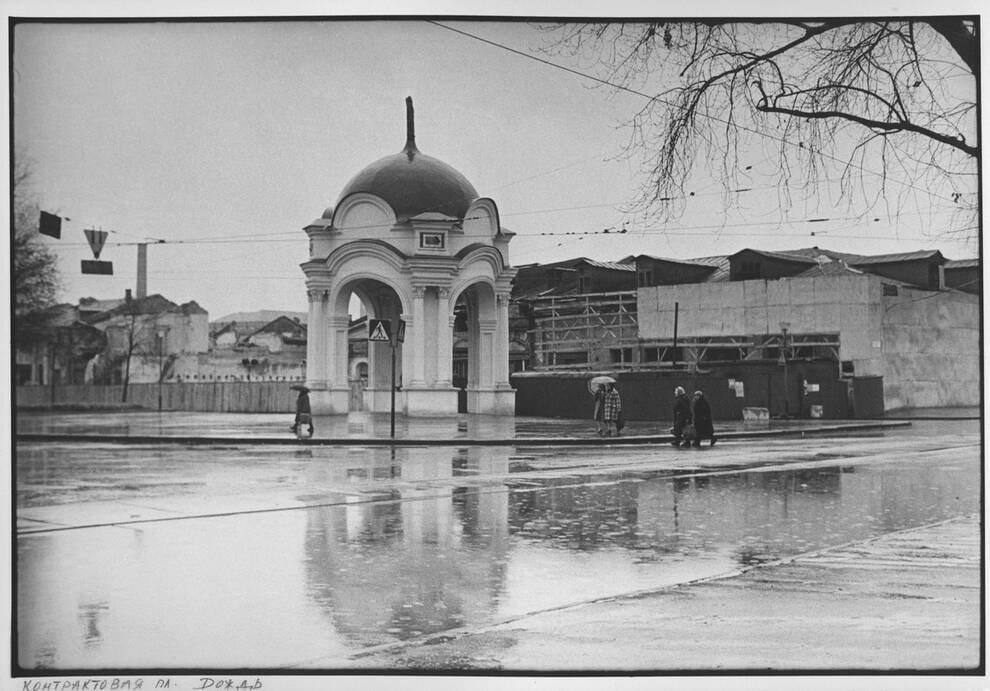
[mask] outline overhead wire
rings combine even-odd
[[[457,28],[446,25],[437,20],[423,20],[435,26],[560,70],[631,94],[675,108],[684,107],[657,96],[649,94],[554,62]],[[925,193],[929,196],[942,199],[946,201],[953,201],[949,198],[934,194],[929,190],[911,182],[889,177],[885,174],[837,157],[816,149],[813,153],[835,162]],[[721,124],[734,126],[741,130],[793,147],[809,151],[802,143],[792,141],[787,138],[733,122],[703,111],[696,111],[694,115],[712,120]]]
[[[782,228],[796,224],[853,221],[862,221],[862,217],[841,218],[812,218],[727,224],[723,223],[630,230],[624,226],[618,231],[614,227],[598,230],[570,231],[548,231],[515,235],[519,240],[546,237],[571,236],[580,239],[590,236],[614,234],[628,234],[643,237],[652,233],[687,235],[708,235],[708,232],[691,232],[701,230],[708,231],[729,228],[771,226]],[[299,231],[288,231],[280,233],[257,233],[234,235],[217,238],[170,239],[148,237],[143,241],[105,243],[105,247],[120,247],[146,244],[177,245],[260,243],[295,243],[299,241]],[[550,61],[433,20],[426,20],[430,24],[586,79],[592,80],[648,99],[671,105],[668,101]],[[780,184],[750,187],[743,187],[715,193],[693,192],[662,199],[666,201],[688,200],[705,196],[748,193],[760,190],[779,188]],[[516,212],[500,214],[505,217],[565,212],[594,208],[618,207],[621,203],[604,203],[578,206]],[[496,189],[501,189],[575,166],[601,155],[596,154],[541,173],[507,183]],[[740,125],[743,130],[792,146],[798,146],[788,139]],[[769,233],[762,234],[750,232],[745,234],[723,234],[722,237],[797,237],[793,234]],[[839,234],[834,230],[824,231],[831,236],[855,239],[877,239],[876,234],[866,235]],[[346,228],[350,230],[389,228],[391,224],[367,224]],[[909,215],[939,215],[948,211],[887,215],[887,219]],[[490,233],[461,235],[466,238],[490,237]],[[861,165],[853,167],[874,175],[882,175]],[[723,123],[728,121],[702,112],[702,116]],[[64,243],[64,247],[85,247],[88,243]],[[139,236],[115,230],[105,232],[131,237]],[[836,157],[817,151],[820,156],[841,162]],[[916,187],[910,183],[894,179],[899,184]],[[955,201],[938,195],[930,195],[936,198]],[[468,217],[462,220],[473,220],[479,217]],[[881,217],[874,217],[872,222],[878,222]],[[813,230],[808,237],[817,237]],[[957,229],[961,232],[973,228]]]
[[[655,233],[676,233],[680,235],[693,235],[690,231],[748,227],[762,227],[767,226],[783,228],[800,224],[814,224],[838,222],[854,222],[854,226],[866,223],[876,223],[882,220],[892,221],[905,216],[936,216],[956,213],[949,210],[938,212],[923,212],[901,213],[864,219],[860,216],[838,217],[815,217],[769,221],[759,221],[732,223],[717,223],[632,229],[625,227],[618,229],[611,227],[597,230],[545,231],[514,235],[519,239],[561,236],[618,235],[643,236]],[[291,243],[296,244],[300,243],[299,230],[287,233],[255,234],[212,239],[208,238],[190,240],[164,241],[159,244],[232,244],[255,243]],[[523,212],[527,214],[552,213],[597,207],[601,205],[584,205],[578,206]],[[382,223],[348,227],[346,231],[354,230],[387,229],[394,225]],[[491,233],[462,233],[458,237],[469,238],[491,238]],[[143,243],[121,242],[104,244],[113,247],[135,246]],[[864,236],[842,235],[838,237],[877,239],[876,233]],[[87,247],[87,243],[62,243],[61,247]],[[809,231],[813,237],[817,232],[834,234],[834,231]],[[975,229],[975,227],[955,229],[959,232]],[[480,219],[484,217],[467,217],[463,220]],[[779,232],[770,235],[780,237]],[[282,234],[294,236],[282,238]],[[695,233],[703,236],[709,233]]]

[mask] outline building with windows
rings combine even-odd
[[[685,260],[643,255],[625,258],[611,267],[611,281],[627,275],[635,276],[636,287],[614,292],[592,292],[604,283],[578,284],[576,266],[588,263],[583,259],[549,265],[541,288],[538,267],[525,267],[529,275],[516,296],[529,316],[533,369],[545,371],[671,371],[708,372],[728,368],[738,373],[749,366],[796,362],[829,363],[837,380],[870,380],[882,386],[883,408],[978,405],[980,398],[980,346],[979,261],[947,262],[939,251],[863,256],[812,247],[793,251],[746,249],[730,255]],[[569,281],[556,279],[564,270],[575,270]]]

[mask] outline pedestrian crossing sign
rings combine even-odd
[[[368,325],[369,331],[368,340],[378,342],[391,342],[390,325],[390,320],[368,319]]]

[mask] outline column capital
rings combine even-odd
[[[451,294],[451,288],[448,286],[441,286],[437,288],[438,296],[442,299],[449,299]]]
[[[426,291],[426,286],[421,286],[417,285],[412,287],[412,294],[414,299],[424,299]]]
[[[318,302],[327,299],[329,295],[329,289],[318,286],[311,286],[307,288],[307,294],[309,302]]]
[[[507,305],[510,301],[511,293],[508,291],[500,291],[496,293],[496,299],[499,306]]]

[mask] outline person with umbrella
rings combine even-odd
[[[308,425],[308,433],[311,438],[314,433],[314,428],[309,397],[309,390],[306,386],[299,384],[294,384],[289,388],[299,391],[296,403],[296,410],[294,423],[291,427],[292,432],[300,436],[300,428],[304,425]]]
[[[601,436],[605,434],[606,430],[606,426],[604,422],[604,406],[605,390],[606,384],[614,383],[614,379],[607,376],[598,376],[591,379],[588,384],[589,390],[594,395],[594,403],[593,416],[596,426],[596,432]]]

